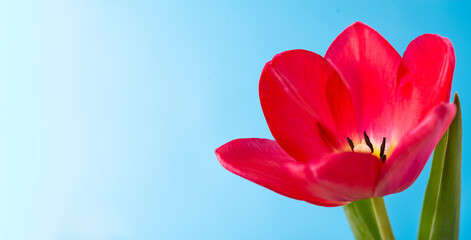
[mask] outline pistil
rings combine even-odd
[[[362,140],[362,142],[354,147],[353,151],[355,152],[368,153],[372,153],[371,149],[365,142],[365,140]]]

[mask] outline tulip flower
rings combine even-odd
[[[306,50],[293,50],[280,53],[265,65],[260,78],[259,91],[261,106],[269,128],[275,140],[252,138],[233,140],[216,149],[217,160],[229,171],[285,196],[322,206],[341,206],[353,201],[384,196],[405,190],[417,179],[438,142],[449,126],[456,112],[456,106],[449,102],[455,59],[453,47],[449,39],[433,34],[426,34],[418,37],[409,44],[402,57],[397,52],[378,32],[361,22],[357,22],[345,29],[331,44],[324,57]]]

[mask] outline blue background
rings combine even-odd
[[[471,56],[470,5],[464,2],[408,1],[329,2],[253,1],[224,2],[220,1],[105,1],[1,1],[0,9],[0,239],[349,239],[353,238],[342,208],[324,208],[283,197],[228,172],[219,165],[213,152],[215,148],[235,138],[248,137],[271,137],[261,110],[258,97],[258,79],[264,64],[277,53],[290,49],[303,48],[323,55],[334,38],[347,26],[359,20],[375,28],[402,54],[409,42],[423,33],[437,33],[450,39],[454,45],[457,59],[453,91],[459,91],[463,105],[464,133],[468,137]],[[415,239],[421,206],[430,168],[429,164],[415,184],[404,192],[385,198],[394,231],[398,239]],[[466,227],[471,222],[469,140],[464,137],[461,233],[463,239],[471,239],[471,229]]]

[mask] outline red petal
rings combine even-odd
[[[433,150],[449,126],[455,115],[456,111],[456,107],[454,104],[442,103],[431,110],[429,114],[420,122],[418,126],[409,131],[401,140],[399,144],[393,151],[392,156],[386,159],[386,164],[380,175],[378,185],[375,194],[376,197],[387,195],[402,191],[409,187],[417,178],[423,169]]]
[[[399,138],[410,129],[414,126],[435,106],[442,102],[449,102],[452,80],[455,63],[455,56],[452,44],[448,39],[432,34],[426,34],[417,38],[409,44],[404,54],[403,61],[398,81],[400,81],[396,98],[397,104],[396,108],[395,127],[399,131],[395,134],[395,138]]]
[[[359,141],[356,135],[356,122],[350,95],[347,87],[336,71],[327,61],[317,54],[304,50],[293,50],[281,53],[275,56],[273,60],[267,63],[261,75],[259,90],[262,108],[269,127],[274,137],[283,149],[296,160],[304,162],[315,159],[319,159],[336,149],[348,149],[347,136],[355,141]]]
[[[359,132],[366,131],[372,141],[376,145],[381,143],[382,137],[389,139],[391,132],[390,124],[393,117],[393,103],[396,84],[397,71],[401,60],[400,56],[390,44],[378,33],[373,29],[361,22],[357,22],[347,28],[336,38],[327,51],[325,58],[334,66],[349,86],[358,122]]]
[[[379,158],[371,154],[348,152],[334,154],[327,157],[321,162],[311,163],[309,167],[313,179],[311,180],[317,184],[311,186],[317,193],[319,197],[336,201],[354,201],[373,197],[375,187],[379,171],[384,165]]]
[[[300,180],[303,176],[294,176],[287,166],[292,163],[299,164],[299,163],[283,151],[283,150],[274,140],[251,138],[253,139],[238,139],[227,143],[216,150],[216,155],[222,166],[231,172],[285,196],[296,199],[305,201],[322,206],[339,206],[347,203],[328,201],[314,196],[306,191],[305,187]]]

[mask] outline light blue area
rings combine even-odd
[[[278,52],[298,48],[308,49],[323,55],[332,41],[345,27],[359,20],[375,28],[402,54],[410,40],[424,33],[437,33],[450,39],[455,47],[457,59],[453,90],[459,92],[463,104],[464,136],[471,134],[467,126],[470,106],[471,32],[470,4],[463,2],[411,1],[354,1],[305,2],[279,1],[164,1],[82,1],[0,2],[0,239],[349,239],[353,238],[341,208],[323,208],[283,197],[228,172],[219,165],[213,153],[215,148],[232,139],[244,137],[271,137],[261,110],[258,97],[258,79],[264,64]],[[416,237],[421,205],[430,168],[429,164],[419,179],[409,190],[386,198],[393,228],[398,239],[412,239]],[[464,137],[461,239],[471,239],[471,229],[466,227],[471,221],[471,185],[469,139]]]

